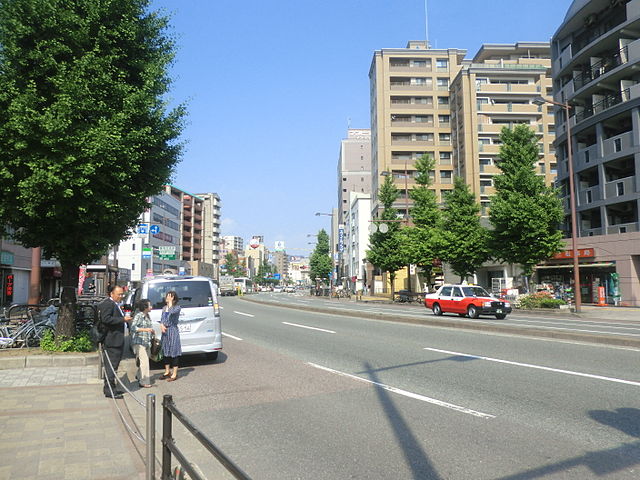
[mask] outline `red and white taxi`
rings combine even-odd
[[[432,309],[434,315],[441,315],[444,313],[456,313],[461,316],[468,316],[475,319],[482,315],[489,315],[494,316],[498,319],[504,319],[506,315],[512,312],[512,308],[510,303],[494,297],[483,288],[479,286],[460,284],[462,285],[443,285],[434,293],[425,295],[425,308]]]

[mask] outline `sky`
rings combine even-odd
[[[330,212],[337,203],[337,163],[341,139],[346,138],[347,128],[370,128],[369,70],[374,51],[384,48],[405,48],[408,41],[426,39],[425,0],[152,0],[151,8],[162,9],[171,16],[171,32],[177,40],[177,55],[170,72],[173,82],[169,102],[186,103],[189,114],[181,139],[186,146],[171,183],[190,193],[217,192],[222,200],[222,235],[239,235],[247,242],[253,235],[264,235],[266,247],[273,248],[275,241],[284,241],[289,255],[308,255],[313,248],[311,236],[323,228],[330,232],[330,216],[316,216],[315,212]],[[564,19],[572,0],[428,0],[428,35],[433,47],[467,49],[467,58],[473,57],[483,43],[513,43],[519,41],[548,41]]]

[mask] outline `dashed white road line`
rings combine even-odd
[[[495,415],[488,414],[432,398],[404,390],[384,384],[333,369],[312,363],[308,362],[307,364],[313,367],[359,381],[375,385],[388,391],[411,398],[447,408],[463,413],[468,414],[482,418],[495,418]]]
[[[222,332],[222,335],[238,341],[242,341],[243,339],[229,334],[224,332]]]
[[[286,322],[282,322],[283,324],[296,327],[308,329],[312,330],[321,331],[327,333],[336,334],[336,332],[331,330],[329,330],[313,327],[297,324]]]
[[[517,362],[494,358],[469,354],[426,347],[425,350],[448,354],[451,355],[460,356],[510,365],[530,368],[583,377],[636,386],[640,386],[640,382],[633,381],[585,373],[536,365]]]
[[[241,312],[237,311],[233,311],[233,313],[237,313],[236,314],[245,316],[250,317],[255,317],[255,315]]]

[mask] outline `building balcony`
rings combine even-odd
[[[604,140],[603,145],[603,151],[605,157],[619,152],[628,150],[633,147],[633,132],[629,131]]]
[[[607,227],[607,234],[614,234],[627,233],[636,232],[640,231],[638,222],[634,222],[630,223],[611,225]]]
[[[389,72],[396,73],[406,73],[417,74],[428,73],[432,72],[431,66],[420,67],[404,66],[399,66],[389,65]]]
[[[589,188],[578,190],[578,206],[584,206],[589,205],[593,203],[602,199],[602,195],[601,195],[599,186],[594,186]]]
[[[604,230],[602,229],[604,228],[581,228],[580,231],[579,236],[582,237],[595,236],[602,235]]]
[[[478,105],[478,111],[484,113],[515,113],[520,114],[533,113],[537,114],[543,112],[542,107],[534,104],[505,103],[501,104],[482,104]]]
[[[490,83],[484,83],[486,84],[481,84],[476,87],[477,96],[480,96],[484,93],[490,94],[493,93],[513,93],[528,94],[534,97],[540,94],[540,87],[534,84],[512,84]]]
[[[391,139],[391,145],[396,146],[406,146],[415,147],[430,146],[434,146],[435,144],[434,140],[429,141],[417,140],[397,140]]]
[[[598,144],[594,144],[580,149],[574,154],[574,161],[576,166],[576,170],[580,171],[587,167],[591,167],[594,163],[600,156],[598,150]]]
[[[184,252],[185,248],[186,250],[190,250],[192,246],[192,244],[190,240],[186,239],[183,236],[182,247]]]
[[[433,84],[413,84],[406,82],[390,82],[390,91],[403,91],[424,92],[433,90]]]
[[[637,193],[635,190],[635,176],[630,176],[605,183],[605,198],[609,199],[621,197],[631,194]]]
[[[573,78],[573,90],[577,91],[597,79],[620,66],[626,63],[631,59],[636,60],[640,57],[640,41],[637,40],[626,46],[614,53],[608,55],[589,65],[586,70],[577,74]],[[630,58],[630,53],[633,55]]]

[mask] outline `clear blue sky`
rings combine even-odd
[[[172,28],[180,46],[172,73],[175,82],[171,94],[173,101],[188,101],[189,118],[182,138],[188,143],[172,183],[190,193],[216,191],[222,199],[223,235],[239,235],[247,240],[253,235],[264,235],[268,248],[277,240],[284,240],[289,254],[304,254],[303,249],[312,248],[306,235],[330,228],[330,217],[313,215],[316,211],[329,212],[337,202],[337,162],[340,140],[345,137],[349,118],[354,129],[370,127],[368,74],[373,52],[382,48],[404,48],[409,40],[425,39],[424,0],[155,0],[152,5],[172,13]],[[467,49],[467,57],[472,57],[483,43],[512,43],[518,41],[548,41],[562,21],[572,0],[429,0],[429,36],[433,47]]]

